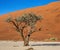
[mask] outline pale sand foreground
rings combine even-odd
[[[42,46],[31,46],[31,45],[44,44],[60,44],[60,42],[56,43],[58,42],[48,42],[50,43],[46,42],[30,42],[30,46],[26,47],[27,46],[23,46],[23,41],[0,41],[0,50],[25,50],[29,48],[34,48],[34,50],[60,50],[60,45],[53,46],[55,45],[51,46],[53,45],[47,46],[48,45]]]

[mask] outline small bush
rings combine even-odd
[[[53,37],[51,38],[50,39],[50,40],[55,41],[58,39],[54,37]]]

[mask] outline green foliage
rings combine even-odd
[[[49,39],[55,41],[58,39],[54,37],[53,37]]]
[[[26,25],[27,26],[31,26],[29,27],[34,28],[36,23],[38,20],[42,20],[42,17],[40,16],[38,16],[32,13],[27,13],[29,14],[23,14],[22,16],[16,17],[14,20],[13,18],[9,16],[6,20],[8,22],[12,22],[15,27],[18,28],[19,27],[19,29],[23,28],[25,26],[21,27],[23,26],[20,27],[19,26],[19,21],[20,23],[20,24],[24,22]],[[19,31],[18,29],[17,31]]]
[[[10,18],[9,16],[6,20],[6,22],[11,22],[12,20],[11,16]]]
[[[36,16],[36,15],[32,13],[27,13],[29,14],[24,14],[20,17],[16,17],[18,18],[14,19],[18,22],[24,22],[30,26],[32,26],[38,21],[36,20],[41,20],[42,19],[41,16]]]
[[[24,18],[22,17],[18,17],[14,20],[17,22],[23,22]]]

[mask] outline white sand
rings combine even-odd
[[[27,46],[23,46],[23,41],[0,41],[0,50],[25,50],[31,47],[35,49],[33,50],[60,50],[60,46],[56,45],[58,46],[31,46],[31,45],[42,44],[60,44],[60,42],[48,42],[50,43],[46,42],[31,42],[30,41],[30,46],[26,47]]]

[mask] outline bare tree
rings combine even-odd
[[[5,20],[9,23],[10,23],[14,24],[12,25],[15,26],[16,32],[17,30],[20,34],[24,42],[24,46],[28,46],[29,44],[29,39],[32,33],[35,32],[39,31],[38,29],[37,31],[35,25],[38,20],[41,21],[42,17],[41,19],[41,16],[38,16],[32,13],[27,13],[29,14],[23,14],[22,16],[18,17],[17,16],[14,20],[12,17],[7,18],[7,20]],[[30,28],[27,35],[25,37],[24,34],[24,29],[26,28],[29,27]]]

